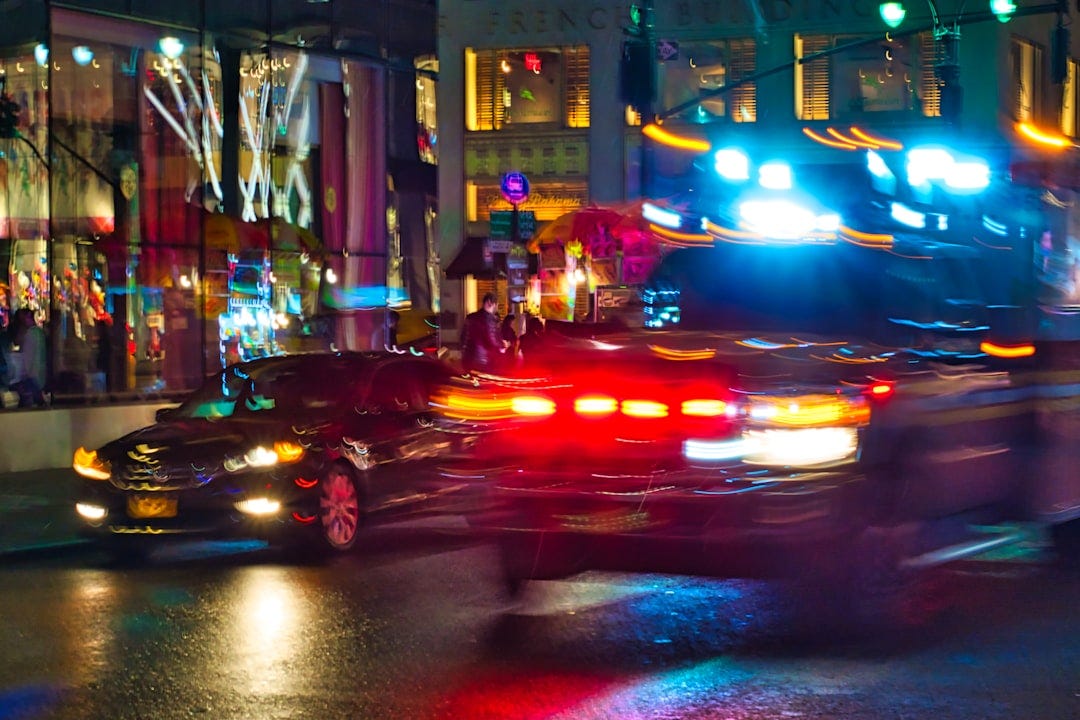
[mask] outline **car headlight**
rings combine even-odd
[[[299,444],[289,441],[277,441],[271,449],[261,445],[251,449],[244,455],[244,463],[251,467],[266,467],[278,464],[287,464],[299,461],[304,456],[304,448]]]
[[[97,480],[108,480],[111,475],[111,463],[99,457],[96,450],[87,450],[80,446],[73,455],[73,469],[79,474],[87,478]]]

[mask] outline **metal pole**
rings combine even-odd
[[[647,85],[649,89],[642,107],[639,110],[642,128],[654,121],[654,107],[657,81],[655,64],[656,52],[656,44],[653,0],[644,0],[642,8],[642,17],[643,39],[645,44],[648,61],[646,65],[650,74]],[[652,149],[646,136],[641,134],[641,143],[639,169],[640,173],[639,192],[641,199],[650,198],[653,167]]]

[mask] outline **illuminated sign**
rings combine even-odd
[[[503,197],[512,204],[515,205],[525,202],[528,198],[529,192],[529,184],[528,180],[524,174],[519,172],[511,172],[505,174],[502,179],[500,188]]]

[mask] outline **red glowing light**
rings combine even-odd
[[[868,392],[873,399],[883,400],[891,397],[895,390],[893,383],[880,382],[876,382],[869,387]]]
[[[300,477],[296,477],[294,481],[297,486],[303,489],[309,489],[317,485],[318,481],[317,479],[308,480]]]
[[[526,69],[536,74],[541,73],[541,60],[538,54],[531,52],[527,52],[524,56],[524,64]]]
[[[310,524],[314,522],[318,517],[314,515],[302,515],[297,512],[292,512],[292,518],[296,521],[302,524]]]

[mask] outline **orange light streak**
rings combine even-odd
[[[878,145],[864,141],[857,140],[847,137],[834,128],[830,127],[825,130],[826,132],[833,137],[842,142],[849,143],[858,147],[869,149],[879,149]]]
[[[672,148],[697,152],[707,152],[711,147],[708,141],[697,138],[679,136],[665,130],[656,124],[651,123],[642,128],[642,134],[659,143]]]
[[[850,130],[851,134],[862,140],[876,145],[882,148],[893,150],[902,150],[904,146],[900,142],[872,135],[868,133],[856,126],[851,126]]]
[[[1022,135],[1033,141],[1042,145],[1063,149],[1071,146],[1072,144],[1070,140],[1064,136],[1047,133],[1026,122],[1021,122],[1016,125],[1017,131]]]
[[[802,131],[806,136],[819,143],[831,147],[847,150],[855,150],[859,147],[847,142],[841,142],[827,138],[817,133],[812,129],[804,127]]]
[[[1000,345],[987,341],[980,343],[980,350],[990,356],[1002,358],[1016,358],[1029,357],[1035,355],[1035,348],[1033,344],[1005,345]]]
[[[662,346],[649,344],[650,351],[657,355],[666,359],[681,361],[684,360],[701,360],[714,358],[716,354],[716,350],[711,348],[706,348],[695,350],[684,350],[669,348]]]

